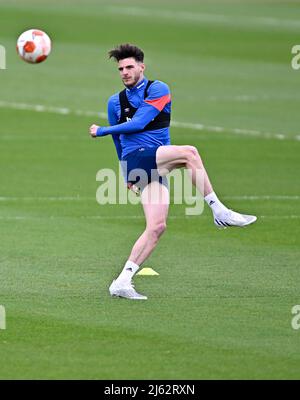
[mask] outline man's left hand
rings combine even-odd
[[[99,126],[94,124],[90,126],[89,130],[90,134],[93,138],[97,137],[96,134],[99,127]]]

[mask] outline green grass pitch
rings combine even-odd
[[[115,1],[77,0],[9,2],[0,0],[0,44],[6,48],[7,69],[0,71],[0,304],[5,306],[7,330],[0,330],[0,379],[300,379],[300,331],[292,328],[292,307],[300,302],[299,248],[300,193],[299,142],[300,71],[291,69],[291,47],[300,42],[299,1],[184,1]],[[145,49],[148,78],[167,81],[173,94],[173,121],[203,125],[203,129],[175,126],[171,128],[172,143],[196,145],[204,160],[216,191],[230,208],[258,215],[258,223],[245,229],[216,230],[208,208],[201,216],[186,217],[183,206],[171,205],[167,229],[157,249],[145,264],[160,273],[157,277],[135,277],[137,290],[148,295],[148,302],[134,302],[109,298],[108,285],[121,269],[134,242],[144,227],[141,207],[132,205],[99,205],[95,200],[97,171],[102,168],[117,168],[118,164],[111,138],[94,141],[87,136],[90,123],[108,124],[92,114],[105,111],[108,97],[122,88],[115,64],[107,59],[107,51],[117,44],[129,41]],[[48,60],[41,65],[28,65],[19,59],[15,50],[16,39],[21,32],[32,27],[46,30],[53,40],[53,50]]]

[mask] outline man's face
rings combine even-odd
[[[123,82],[126,87],[132,87],[136,85],[136,84],[144,78],[143,74],[145,69],[145,65],[141,62],[136,61],[134,58],[125,58],[127,59],[120,60],[118,63],[118,69],[120,73],[121,78]]]

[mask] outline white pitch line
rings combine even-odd
[[[11,109],[20,110],[40,112],[52,113],[64,115],[69,115],[69,114],[81,116],[95,117],[99,117],[107,120],[107,114],[103,112],[90,111],[76,110],[71,110],[70,108],[64,107],[47,106],[43,105],[38,105],[23,103],[0,101],[0,108],[7,108]]]
[[[299,95],[295,94],[296,95],[285,95],[277,94],[276,96],[264,95],[255,95],[239,94],[241,95],[227,96],[211,96],[206,100],[217,102],[231,101],[246,102],[272,101],[299,101],[300,99]],[[203,101],[206,98],[202,98]]]
[[[223,198],[226,200],[298,200],[296,201],[300,200],[300,195],[254,195],[248,196],[244,195],[246,196],[224,196]]]
[[[0,196],[0,201],[5,202],[13,201],[11,202],[20,201],[54,201],[52,202],[59,201],[78,201],[95,200],[95,198],[89,197],[76,197],[78,196],[73,197],[69,196],[63,197],[14,197]]]
[[[111,216],[103,215],[97,216],[79,216],[75,217],[57,216],[0,216],[0,220],[7,221],[13,220],[14,221],[24,221],[31,220],[29,221],[46,220],[60,220],[81,219],[91,219],[100,220],[129,219],[139,219],[143,220],[146,218],[142,215],[135,215],[137,216],[132,215],[128,216],[124,215],[115,215]],[[300,215],[262,215],[258,216],[258,220],[261,219],[279,219],[277,220],[286,219],[300,219]],[[167,219],[191,219],[197,217],[204,219],[210,219],[213,217],[205,215],[206,216],[200,215],[193,216],[181,215],[169,215]]]
[[[96,201],[96,197],[66,196],[61,196],[57,197],[53,196],[45,197],[20,197],[0,196],[0,202],[4,202],[31,201],[45,202],[50,201],[50,202],[73,201]],[[300,199],[300,195],[252,195],[250,196],[244,195],[242,196],[224,196],[223,199],[226,200],[251,201],[258,201],[262,200],[262,201],[266,200],[271,201],[290,201],[288,200],[299,201]],[[184,196],[184,199],[189,200],[194,200],[197,199],[193,196]],[[171,200],[178,200],[182,199],[176,197]]]
[[[266,139],[289,140],[293,140],[300,141],[300,134],[292,137],[284,133],[275,133],[265,132],[258,130],[239,128],[229,128],[218,126],[205,125],[201,123],[195,123],[172,121],[170,126],[177,128],[189,129],[203,131],[232,134],[242,136],[246,136],[257,137]],[[59,107],[21,103],[2,101],[0,101],[0,108],[5,108],[17,110],[33,111],[38,112],[53,113],[63,115],[73,115],[99,118],[107,120],[107,114],[104,112],[77,110],[73,110],[66,107]]]
[[[126,15],[133,17],[142,17],[160,19],[166,19],[174,21],[178,23],[186,22],[198,24],[208,23],[209,24],[219,24],[225,26],[244,28],[249,28],[272,29],[298,31],[300,27],[300,21],[296,19],[288,19],[265,16],[260,17],[260,16],[227,15],[185,11],[155,10],[147,8],[122,6],[117,6],[110,6],[106,8],[106,11],[111,12],[115,15],[117,14]]]
[[[145,217],[143,216],[88,216],[84,217],[80,217],[80,218],[93,219],[143,219],[144,221]],[[280,216],[266,215],[262,215],[257,217],[258,219],[262,218],[263,219],[299,219],[300,215],[284,215]],[[207,218],[211,219],[213,217],[209,216],[205,215],[206,216],[200,215],[191,216],[185,215],[170,215],[169,214],[168,219],[188,219],[198,217],[203,218]]]

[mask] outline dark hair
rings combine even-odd
[[[139,48],[131,44],[125,43],[127,44],[122,44],[109,51],[108,56],[109,54],[109,58],[114,58],[117,62],[126,58],[133,58],[137,61],[139,62],[143,62],[144,58],[144,54],[142,50]]]

